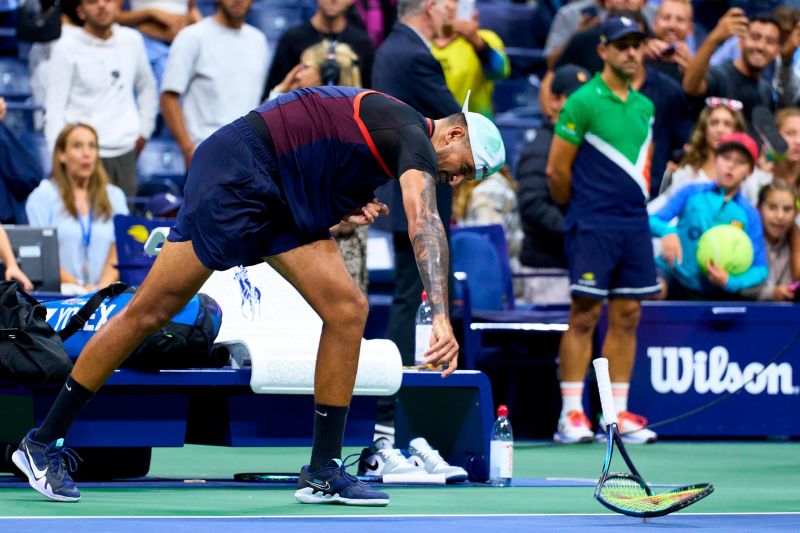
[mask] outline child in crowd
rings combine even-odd
[[[764,238],[769,269],[769,274],[764,284],[744,290],[743,294],[749,297],[760,300],[790,301],[794,299],[794,289],[791,285],[792,281],[791,259],[793,254],[797,249],[791,245],[788,237],[797,215],[796,203],[797,199],[795,188],[784,180],[777,179],[770,184],[762,188],[759,194],[758,206],[763,226]]]
[[[661,237],[662,251],[656,262],[664,275],[668,298],[673,299],[706,300],[735,298],[741,290],[761,284],[767,277],[767,262],[761,220],[757,211],[741,193],[741,185],[745,178],[752,173],[758,158],[758,149],[755,141],[745,133],[733,133],[721,139],[716,149],[714,172],[716,177],[714,183],[699,183],[686,185],[672,197],[664,207],[650,217],[650,226],[653,236]],[[742,274],[731,274],[710,262],[707,266],[708,275],[703,275],[695,257],[699,238],[707,230],[719,224],[733,224],[743,229],[751,239],[754,251],[754,261],[750,268]],[[670,225],[670,221],[678,216],[677,226]]]
[[[719,144],[720,139],[734,132],[746,132],[746,122],[741,112],[742,103],[736,100],[714,97],[706,98],[706,106],[701,112],[681,160],[677,169],[667,175],[662,183],[660,194],[648,204],[648,213],[652,215],[662,208],[683,186],[692,183],[711,183],[714,179],[715,151]]]

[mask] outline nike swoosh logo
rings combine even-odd
[[[330,490],[330,486],[329,482],[326,481],[324,485],[321,485],[310,481],[306,481],[306,483],[310,486],[322,491],[326,491]]]
[[[378,469],[380,465],[377,461],[373,464],[369,463],[368,461],[364,461],[364,464],[368,470],[374,471]]]
[[[37,481],[43,478],[47,473],[48,467],[41,471],[37,467],[30,454],[26,445],[25,449],[25,453],[27,457],[33,473],[35,478]]]
[[[65,386],[68,391],[72,391],[72,388],[67,384],[65,384]]]
[[[327,417],[328,415],[327,413],[323,413],[316,410],[315,409],[315,413],[319,414],[320,416]]]

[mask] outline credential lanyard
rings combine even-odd
[[[93,216],[93,210],[89,209],[88,218],[86,225],[84,225],[83,220],[79,215],[78,220],[81,229],[83,253],[82,272],[82,280],[83,284],[88,284],[90,280],[89,257],[89,248],[92,234]]]

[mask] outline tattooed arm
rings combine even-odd
[[[400,178],[404,209],[407,215],[409,236],[411,240],[419,272],[428,295],[428,301],[433,311],[433,328],[430,347],[426,353],[425,364],[438,365],[445,363],[450,364],[441,377],[449,376],[457,368],[458,348],[449,319],[448,300],[449,250],[443,223],[440,218],[437,210],[435,193],[436,181],[430,174],[417,170],[407,170]]]

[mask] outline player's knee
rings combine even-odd
[[[343,295],[331,306],[325,316],[322,317],[324,321],[331,324],[335,324],[339,327],[355,326],[359,327],[363,326],[366,322],[369,310],[367,299],[358,289],[354,289],[353,291]]]
[[[589,335],[593,333],[599,319],[602,308],[602,304],[597,304],[593,302],[588,302],[582,305],[573,305],[570,313],[569,328],[575,333],[582,335]]]
[[[610,327],[617,329],[628,330],[636,330],[641,316],[641,307],[638,301],[627,301],[623,302],[616,302],[614,306],[610,309],[609,316]]]
[[[126,318],[133,323],[130,325],[140,331],[150,333],[156,331],[171,320],[172,314],[165,308],[168,306],[157,306],[153,308],[148,308],[142,305],[138,305],[133,300],[125,310]]]

